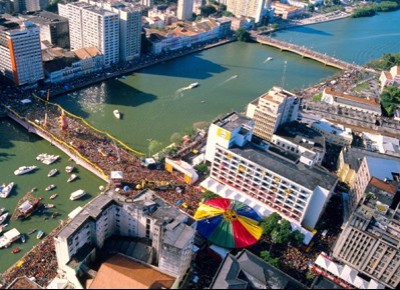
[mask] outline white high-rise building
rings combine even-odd
[[[4,22],[0,24],[0,71],[8,78],[13,79],[16,85],[22,85],[33,84],[44,78],[43,66],[42,61],[40,45],[40,32],[38,28],[30,22],[28,21],[19,24],[12,22]]]
[[[37,11],[44,10],[48,7],[49,3],[49,0],[25,0],[26,10],[27,11]]]
[[[193,8],[193,0],[178,0],[177,13],[177,17],[182,20],[188,20],[192,18]]]
[[[69,22],[71,49],[78,49],[86,47],[95,46],[104,56],[105,65],[119,62],[119,14],[82,2],[73,2],[75,3],[62,4],[58,4],[59,8],[59,12],[61,16],[68,18]]]
[[[227,0],[227,11],[228,11],[232,13],[237,17],[249,17],[254,18],[254,19],[256,23],[260,21],[263,14],[265,4],[265,0]]]

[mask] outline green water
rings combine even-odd
[[[157,139],[165,145],[169,144],[171,135],[175,132],[182,132],[192,128],[193,123],[212,120],[233,110],[243,111],[246,104],[268,90],[274,85],[283,85],[287,89],[301,89],[332,75],[339,70],[324,66],[312,60],[303,59],[296,55],[257,44],[248,44],[236,42],[198,53],[136,72],[123,80],[112,80],[54,99],[69,111],[84,118],[98,128],[107,131],[136,149],[147,152],[148,139]],[[8,199],[0,199],[0,207],[5,207],[12,213],[19,198],[34,187],[40,189],[33,194],[45,197],[44,202],[54,203],[56,208],[48,210],[49,214],[57,210],[61,215],[56,219],[43,220],[44,215],[36,214],[26,221],[13,221],[7,229],[15,227],[21,232],[26,233],[33,228],[41,229],[47,233],[59,224],[59,219],[66,219],[68,212],[90,200],[70,201],[69,196],[71,192],[79,188],[86,189],[92,198],[104,182],[92,174],[78,167],[80,179],[72,183],[66,183],[68,176],[63,169],[68,163],[68,157],[57,149],[14,123],[2,119],[0,123],[0,183],[14,181],[17,185]],[[400,27],[400,11],[375,16],[371,18],[347,19],[277,32],[276,37],[326,52],[347,61],[362,64],[387,52],[396,52],[400,50],[400,40],[398,27]],[[35,235],[31,235],[25,244],[15,244],[10,248],[0,250],[0,273],[6,269],[38,242]],[[41,163],[34,158],[39,154],[44,152],[61,155],[61,160],[50,166]],[[40,168],[34,173],[15,177],[13,171],[22,165],[36,165]],[[61,171],[57,177],[47,178],[47,172],[54,167]],[[123,116],[122,120],[117,120],[111,112],[115,109],[121,110]],[[178,91],[194,82],[200,82],[196,89]],[[58,187],[50,192],[43,191],[45,187],[53,182]],[[11,255],[11,249],[18,246],[23,249],[19,254]],[[52,201],[47,198],[54,192],[59,193],[58,197]],[[266,62],[266,57],[273,57],[272,61]]]
[[[60,220],[66,220],[68,214],[77,207],[85,204],[99,192],[98,187],[106,184],[94,175],[72,162],[68,162],[69,157],[63,153],[56,147],[51,145],[46,141],[33,134],[27,132],[25,129],[14,122],[4,119],[0,119],[0,183],[8,183],[14,181],[15,185],[9,197],[5,199],[0,199],[0,208],[6,208],[10,214],[6,221],[9,225],[4,230],[9,230],[13,228],[17,228],[19,232],[24,233],[27,239],[24,244],[19,241],[15,243],[10,247],[5,249],[0,249],[0,273],[8,268],[32,248],[37,243],[36,234],[28,235],[28,232],[32,229],[37,229],[48,233],[60,223]],[[44,196],[43,203],[50,203],[55,204],[54,208],[45,210],[41,213],[37,212],[27,219],[23,221],[10,221],[10,218],[19,199],[34,187],[38,188],[31,193],[37,197]],[[46,165],[36,160],[37,154],[46,153],[60,155],[60,159],[51,165]],[[14,170],[23,165],[37,165],[38,169],[32,173],[16,176],[14,174]],[[65,167],[70,164],[74,165],[79,178],[73,182],[68,183],[66,181],[70,175],[65,172]],[[74,201],[69,200],[70,193],[80,188],[85,189],[89,194],[80,200]],[[58,175],[51,177],[46,177],[51,168],[57,168],[59,171]],[[51,191],[45,191],[44,188],[50,184],[54,184],[57,187]],[[17,254],[12,254],[10,250],[19,247],[23,250]],[[59,212],[58,217],[54,219],[50,218],[53,212]],[[52,200],[48,198],[55,192],[59,196]],[[49,219],[44,220],[45,216]]]

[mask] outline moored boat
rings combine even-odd
[[[0,225],[3,224],[7,217],[8,217],[9,213],[5,213],[1,215],[0,218]]]
[[[67,182],[71,182],[78,178],[78,175],[74,174],[73,174],[68,178]]]
[[[56,194],[54,194],[50,196],[50,199],[54,199],[59,195]]]
[[[56,206],[53,204],[45,204],[44,207],[47,208],[53,208]]]
[[[82,197],[87,194],[84,190],[80,189],[76,191],[72,193],[71,192],[70,199],[71,200],[76,200]]]
[[[55,188],[56,186],[53,184],[49,185],[44,189],[47,191],[49,191]]]
[[[74,169],[74,167],[72,166],[66,166],[65,170],[67,173],[71,173]]]
[[[53,163],[57,160],[59,159],[59,155],[49,155],[43,159],[42,162],[43,163],[47,165],[49,165]]]
[[[30,235],[34,233],[34,231],[35,233],[37,229],[33,229],[29,231],[28,234]]]
[[[14,185],[14,182],[12,182],[7,185],[3,184],[4,185],[0,186],[0,197],[3,198],[7,198],[9,195]]]
[[[37,239],[41,239],[43,237],[44,233],[43,231],[39,230],[36,237]]]
[[[120,114],[119,110],[114,110],[113,113],[116,118],[121,119],[121,112]]]
[[[4,229],[9,225],[7,224],[2,224],[4,225],[0,225],[0,235],[2,233]]]
[[[15,248],[11,251],[13,255],[14,254],[19,253],[21,250],[18,246],[17,248]]]
[[[24,243],[26,242],[26,239],[25,234],[22,233],[20,236],[21,238],[21,242]]]
[[[53,218],[53,219],[57,217],[59,213],[58,212],[54,212],[51,217]]]
[[[0,215],[1,215],[7,210],[5,208],[0,208]]]
[[[57,174],[58,173],[58,169],[54,168],[50,170],[47,176],[50,177],[51,177]]]
[[[20,167],[16,170],[14,172],[15,175],[21,175],[32,171],[36,169],[38,167],[33,165],[34,166],[22,166]]]

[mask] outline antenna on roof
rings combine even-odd
[[[281,82],[281,87],[284,88],[285,84],[286,71],[287,61],[284,61],[284,65],[283,70]]]

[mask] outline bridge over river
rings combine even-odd
[[[266,35],[251,34],[252,39],[256,40],[259,43],[275,47],[283,51],[289,51],[300,55],[303,57],[309,58],[330,66],[335,67],[342,70],[361,70],[375,73],[375,71],[353,63],[349,63],[322,53],[312,50],[303,46],[298,45],[279,40]]]

